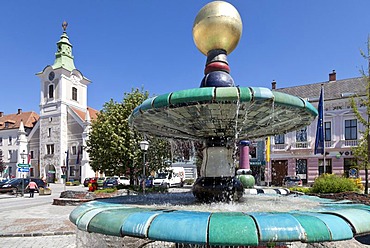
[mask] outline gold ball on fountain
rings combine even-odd
[[[193,39],[198,49],[205,55],[211,50],[218,49],[223,49],[229,54],[235,49],[240,39],[242,32],[242,20],[236,8],[229,3],[222,1],[213,1],[204,6],[198,13],[193,24]]]

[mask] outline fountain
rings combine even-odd
[[[244,186],[250,184],[250,180],[240,177],[249,173],[249,168],[241,168],[236,172],[233,156],[235,145],[241,140],[254,139],[297,130],[310,124],[317,115],[317,110],[309,103],[301,98],[260,87],[236,87],[231,76],[227,56],[237,47],[242,31],[242,22],[238,12],[231,4],[221,1],[215,1],[205,5],[199,12],[193,24],[193,35],[196,46],[207,58],[203,77],[199,88],[188,89],[164,94],[148,99],[135,109],[130,117],[130,123],[141,132],[164,137],[200,140],[204,142],[204,157],[200,176],[193,187],[193,195],[182,196],[180,202],[190,198],[190,205],[197,205],[201,202],[220,202],[216,204],[237,204],[233,201],[243,200]],[[370,207],[361,205],[336,204],[325,202],[317,207],[280,211],[260,212],[251,211],[241,205],[243,210],[229,211],[206,211],[182,209],[168,206],[174,204],[169,197],[145,195],[120,200],[89,202],[75,209],[70,216],[70,220],[82,231],[120,237],[133,237],[155,241],[211,246],[254,246],[276,242],[290,242],[297,241],[310,243],[351,239],[354,235],[370,233]],[[156,198],[167,205],[157,205]]]

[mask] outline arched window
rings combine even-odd
[[[77,88],[76,87],[72,87],[72,100],[78,101],[77,100]]]
[[[48,98],[54,98],[54,85],[50,84],[49,86],[48,93]]]

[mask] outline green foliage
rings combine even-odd
[[[368,64],[367,69],[367,73],[362,67],[360,71],[363,79],[366,83],[366,96],[351,97],[351,106],[354,113],[358,121],[362,124],[365,129],[361,131],[361,138],[358,143],[358,146],[352,148],[354,156],[357,161],[356,168],[365,170],[365,194],[367,194],[369,186],[368,183],[368,170],[370,163],[370,101],[370,35],[367,41],[367,51],[366,53],[360,50],[361,56],[366,60]],[[362,106],[366,107],[366,112],[360,111],[358,106]]]
[[[117,189],[115,188],[106,188],[104,189],[95,190],[94,192],[95,194],[104,193],[113,193],[117,191]]]
[[[194,184],[194,181],[196,180],[192,179],[185,179],[184,182],[185,185],[190,185]]]
[[[105,172],[109,172],[109,174],[121,175],[126,173],[127,169],[133,168],[141,155],[138,146],[138,142],[143,140],[143,136],[129,126],[128,119],[134,109],[146,99],[148,98],[148,92],[144,92],[134,88],[131,93],[125,93],[122,103],[118,103],[111,100],[104,105],[96,120],[92,122],[92,127],[87,144],[88,148],[87,149],[90,155],[90,164],[94,171]]]
[[[300,192],[306,194],[311,193],[311,188],[309,187],[305,187],[293,186],[295,187],[290,187],[289,189],[292,193],[292,191],[296,192]]]
[[[335,193],[353,191],[359,191],[359,190],[355,181],[354,181],[349,178],[341,177],[337,175],[333,174],[322,174],[322,175],[318,177],[315,181],[311,190],[312,193]]]

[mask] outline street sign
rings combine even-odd
[[[29,168],[18,168],[18,172],[29,172]]]
[[[32,166],[29,164],[17,164],[17,167],[22,168],[28,168]]]

